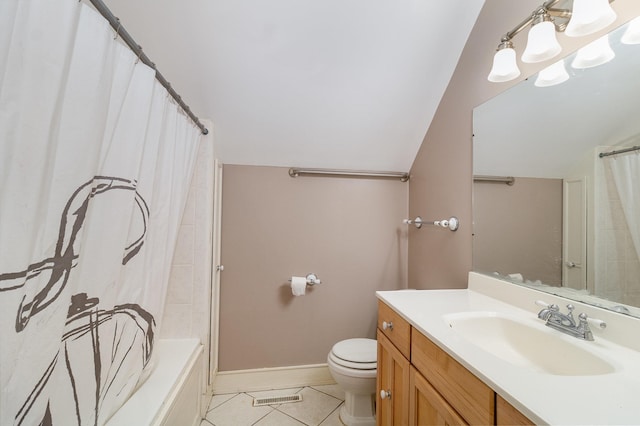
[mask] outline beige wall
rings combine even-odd
[[[419,215],[427,221],[455,215],[461,220],[460,229],[454,233],[431,228],[411,229],[409,235],[409,286],[416,288],[466,288],[467,274],[472,266],[472,109],[520,81],[497,84],[488,82],[486,78],[490,69],[494,51],[502,36],[529,15],[542,2],[538,1],[486,0],[485,4],[467,43],[451,80],[412,167],[409,196],[409,209],[411,218]],[[616,0],[612,5],[618,13],[619,24],[640,13],[640,2],[632,0]],[[602,34],[595,34],[581,39],[571,39],[561,35],[558,39],[566,52],[571,52]],[[546,63],[525,65],[520,62],[521,80],[550,64]],[[519,57],[526,44],[527,31],[513,38]]]
[[[355,178],[308,177],[290,178],[287,168],[225,165],[223,174],[222,263],[225,267],[221,277],[220,371],[324,363],[332,345],[342,339],[354,337],[375,337],[376,317],[375,291],[405,288],[407,283],[406,226],[401,223],[408,213],[408,185],[399,181]],[[287,281],[292,275],[303,276],[310,272],[316,273],[323,283],[308,290],[305,296],[293,297]]]
[[[518,273],[522,274],[525,280],[540,280],[546,284],[560,286],[562,281],[562,203],[563,181],[559,179],[523,178],[517,177],[513,186],[500,183],[475,182],[473,186],[474,196],[473,270],[490,273],[497,272],[503,275]]]

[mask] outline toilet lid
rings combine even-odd
[[[334,356],[342,360],[352,363],[362,363],[367,364],[376,363],[377,359],[377,345],[376,340],[363,338],[355,338],[341,341],[335,344],[332,349],[332,352]]]
[[[374,372],[377,368],[377,363],[375,362],[368,363],[356,362],[347,361],[339,358],[332,352],[329,355],[329,361],[337,365],[353,370],[365,371],[365,370],[369,371],[373,370]]]

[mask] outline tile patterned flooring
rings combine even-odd
[[[339,411],[344,401],[344,392],[336,385],[317,386],[274,390],[266,391],[214,395],[207,410],[206,417],[199,426],[344,426],[339,417]],[[302,401],[298,402],[256,407],[252,406],[253,398],[263,398],[298,394],[302,394]]]

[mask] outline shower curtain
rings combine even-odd
[[[640,151],[633,151],[625,154],[620,154],[609,157],[611,170],[627,224],[631,235],[636,254],[640,261]]]
[[[1,0],[0,5],[0,425],[102,425],[118,409],[152,367],[154,334],[162,313],[173,251],[201,134],[157,82],[153,70],[143,64],[117,38],[108,23],[89,6],[75,0]]]

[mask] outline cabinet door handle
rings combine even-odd
[[[381,399],[391,399],[391,392],[390,390],[384,391],[386,390],[382,390],[381,389],[380,394]]]
[[[385,330],[390,329],[388,330],[393,331],[393,322],[390,321],[390,322],[383,321],[382,326],[383,330]]]

